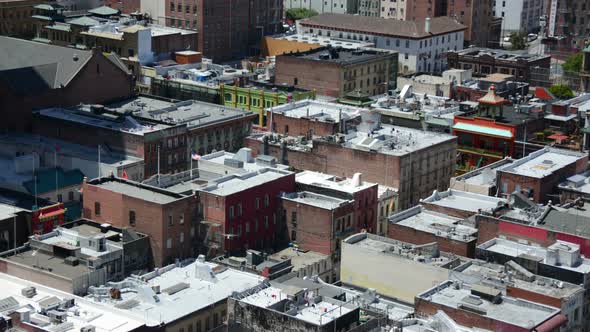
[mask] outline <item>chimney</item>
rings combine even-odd
[[[362,184],[361,173],[356,173],[353,175],[352,182],[352,186],[355,187],[360,187]]]
[[[430,33],[431,31],[431,20],[428,16],[425,20],[424,27],[424,32],[426,33]]]

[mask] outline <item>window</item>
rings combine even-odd
[[[297,221],[297,212],[295,211],[293,211],[291,215],[291,221],[292,223],[296,223]]]
[[[59,203],[63,202],[63,198],[62,194],[58,194],[57,197],[57,199]]]
[[[129,212],[129,225],[131,226],[135,226],[136,224],[136,216],[135,211],[131,210]]]
[[[179,238],[180,243],[183,243],[184,241],[184,232],[181,232]]]
[[[74,199],[74,193],[73,191],[69,191],[68,196],[68,201],[73,201]]]
[[[267,194],[265,194],[264,201],[264,205],[265,207],[269,207],[269,195]]]
[[[168,238],[166,244],[167,249],[171,249],[172,247],[172,239],[170,238]]]
[[[291,230],[291,241],[296,241],[296,230]]]
[[[237,214],[238,216],[242,216],[242,205],[243,204],[239,203],[237,205]]]
[[[196,332],[202,332],[201,321],[199,321],[201,320],[197,321],[196,326]]]
[[[250,228],[249,224],[250,226],[249,222],[246,222],[245,225],[245,232],[248,233],[250,232]]]
[[[269,220],[268,216],[264,216],[264,219],[265,229],[268,229],[269,227]]]
[[[168,226],[172,226],[173,224],[173,217],[174,216],[170,215],[168,217]]]
[[[184,224],[184,214],[180,214],[179,219],[179,224],[182,224],[180,225]]]
[[[258,209],[260,208],[260,198],[256,197],[255,202],[255,208]]]
[[[101,207],[100,202],[95,202],[94,207],[94,212],[96,216],[100,216],[101,214]]]
[[[229,216],[230,220],[232,217],[233,219],[235,215],[234,214],[234,206],[230,206],[229,209]]]

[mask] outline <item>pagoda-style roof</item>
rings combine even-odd
[[[486,95],[478,100],[479,104],[494,105],[503,105],[509,103],[507,100],[502,97],[497,95],[495,89],[496,91],[495,85],[491,85]]]

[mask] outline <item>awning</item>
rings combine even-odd
[[[459,122],[453,126],[453,129],[458,130],[481,134],[500,137],[511,139],[513,136],[512,132],[509,130],[483,126],[479,125],[472,124]]]
[[[567,324],[568,320],[566,316],[562,314],[559,314],[554,316],[540,325],[533,329],[533,331],[538,332],[549,332],[556,331],[560,330],[558,328]]]
[[[558,141],[562,141],[568,139],[568,137],[567,135],[559,134],[554,134],[549,136],[546,138]]]
[[[48,213],[39,215],[39,219],[42,220],[48,219],[54,217],[65,214],[66,210],[65,209],[61,209],[63,210],[60,210],[49,212]]]

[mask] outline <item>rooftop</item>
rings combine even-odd
[[[474,48],[469,48],[461,50],[456,52],[459,56],[468,56],[473,57],[490,56],[498,60],[509,61],[525,61],[530,62],[548,58],[552,56],[548,55],[528,54],[527,52],[511,51],[496,49],[482,48],[476,47]]]
[[[433,234],[439,237],[444,237],[452,239],[456,241],[467,242],[475,241],[477,238],[477,229],[472,227],[460,224],[461,219],[452,217],[444,214],[431,211],[425,209],[420,204],[404,211],[394,214],[389,217],[389,223],[398,225]]]
[[[344,66],[366,63],[390,57],[392,56],[393,52],[383,50],[379,51],[375,49],[356,49],[354,50],[342,48],[317,48],[309,51],[279,55],[279,57],[294,57],[314,61],[332,63]]]
[[[496,186],[496,172],[502,169],[511,165],[514,160],[508,157],[501,160],[495,162],[491,164],[481,167],[469,172],[454,178],[456,182],[464,182],[469,185],[492,186]]]
[[[454,283],[451,281],[447,281],[417,296],[426,301],[454,309],[464,310],[468,310],[474,314],[520,327],[528,329],[533,329],[550,318],[559,314],[560,309],[506,296],[503,295],[501,303],[493,303],[482,297],[472,295],[472,288],[467,286],[453,287]]]
[[[366,189],[375,185],[375,183],[373,183],[362,181],[362,175],[358,172],[352,179],[348,178],[343,179],[332,175],[310,171],[303,171],[296,174],[296,182],[302,184],[326,188],[341,192],[350,193],[354,193]]]
[[[320,326],[327,324],[359,308],[356,306],[323,296],[316,294],[316,291],[302,288],[292,284],[288,285],[278,283],[274,283],[273,285],[244,295],[238,301],[269,310],[278,311],[290,317]],[[311,297],[316,305],[310,306],[307,302]],[[292,306],[286,306],[288,301]],[[280,306],[279,303],[286,303]]]
[[[438,243],[433,243],[421,245],[416,245],[376,235],[368,233],[359,233],[350,236],[343,240],[344,243],[373,252],[389,255],[403,257],[409,260],[414,260],[424,264],[436,266],[444,266],[455,261],[459,258],[451,254],[438,251]]]
[[[282,196],[283,200],[291,201],[299,204],[312,206],[320,208],[330,210],[334,210],[347,205],[355,203],[351,200],[346,200],[324,195],[318,194],[312,192],[304,191],[299,192],[291,193]]]
[[[355,118],[360,117],[361,109],[354,107],[349,107],[344,105],[319,101],[313,100],[303,100],[292,103],[276,106],[267,110],[270,112],[292,118],[306,118],[316,121],[325,122],[338,123],[342,120],[347,121]]]
[[[371,47],[375,45],[371,42],[367,41],[363,41],[347,40],[335,38],[324,36],[314,36],[312,37],[307,35],[295,33],[296,34],[291,34],[275,35],[270,38],[277,39],[282,39],[294,42],[306,43],[311,44],[315,44],[324,46],[341,47],[347,49],[356,49],[362,47]]]
[[[48,253],[41,251],[28,249],[30,250],[19,252],[16,255],[6,256],[2,258],[13,263],[21,265],[26,267],[30,267],[68,279],[72,280],[80,277],[85,276],[91,272],[86,264],[71,265],[65,262],[64,258],[57,257],[52,253]]]
[[[475,213],[479,211],[493,212],[499,208],[503,207],[507,204],[506,200],[485,195],[477,194],[459,190],[449,189],[443,192],[434,191],[432,195],[426,198],[421,200],[422,202],[453,209],[467,211]]]
[[[292,260],[291,261],[291,265],[293,266],[293,270],[298,270],[304,268],[308,266],[312,266],[316,263],[318,263],[331,258],[327,255],[326,255],[313,251],[302,251],[292,248],[287,248],[273,254],[268,257],[272,260],[281,261],[288,259]]]
[[[551,206],[547,208],[548,210],[542,217],[538,219],[537,224],[541,227],[556,231],[554,232],[566,233],[583,237],[590,238],[590,204],[585,203],[581,206],[577,205],[580,202],[576,202],[567,208]]]
[[[562,269],[585,274],[590,272],[590,260],[580,255],[580,249],[577,244],[561,241],[557,241],[552,245],[547,248],[518,242],[500,238],[495,238],[481,244],[477,248],[479,249],[501,254],[512,257],[521,257],[529,260],[533,260]]]
[[[567,298],[584,291],[581,286],[533,274],[529,272],[525,272],[526,278],[521,277],[518,273],[514,273],[507,265],[503,265],[487,262],[480,260],[473,260],[453,270],[474,277],[484,284],[503,289],[510,286],[549,296],[556,298]],[[515,267],[520,270],[518,265]]]
[[[410,21],[363,16],[358,15],[324,13],[300,21],[299,23],[304,26],[306,25],[332,28],[350,31],[358,31],[367,33],[373,35],[377,34],[382,35],[419,39],[417,38],[428,38],[434,35],[446,34],[446,33],[463,31],[467,28],[450,17],[439,17],[431,18],[431,23],[430,32],[425,32],[425,20]]]
[[[289,176],[294,173],[287,171],[271,168],[266,168],[261,170],[240,174],[234,174],[215,179],[209,182],[209,186],[200,189],[201,191],[220,196],[226,196],[254,188],[261,185]]]
[[[25,313],[30,313],[28,322],[24,319],[23,323],[41,331],[56,331],[69,332],[80,331],[85,327],[94,326],[97,332],[121,332],[132,331],[145,325],[143,320],[127,316],[124,312],[93,303],[82,298],[41,285],[0,273],[0,290],[2,294],[0,302],[10,304],[10,306],[0,308],[0,315],[14,312],[22,318]],[[60,323],[53,323],[49,316],[56,315],[64,320]],[[24,296],[26,287],[33,287],[30,292],[32,297]]]
[[[141,96],[129,100],[104,106],[100,105],[83,105],[66,109],[57,107],[35,111],[40,115],[102,128],[129,133],[141,136],[145,134],[185,123],[189,129],[209,126],[240,118],[247,118],[256,117],[253,113],[219,105],[192,100],[177,102],[164,101],[164,100]]]
[[[122,282],[110,284],[90,290],[90,294],[86,298],[92,301],[100,303],[105,307],[113,307],[126,312],[128,316],[145,321],[146,326],[157,326],[162,323],[167,324],[204,309],[224,300],[235,292],[242,292],[257,286],[263,283],[264,278],[253,274],[232,269],[207,262],[202,257],[189,264],[182,266],[170,265],[136,278],[129,278]],[[108,293],[111,288],[121,289],[121,299],[112,299]],[[153,290],[159,288],[159,293]]]
[[[94,179],[88,182],[88,184],[128,196],[147,201],[159,204],[168,204],[181,199],[185,198],[185,196],[178,194],[159,188],[120,178],[112,177],[104,177],[102,178]]]
[[[586,194],[590,194],[590,170],[579,174],[574,175],[568,178],[563,182],[558,185],[558,188],[564,190],[573,191]]]
[[[509,166],[502,169],[501,172],[510,173],[535,178],[544,178],[569,165],[574,164],[588,155],[578,152],[547,147],[545,148],[534,152],[523,158],[516,160]]]
[[[198,165],[200,171],[207,171],[222,174],[233,174],[253,172],[261,170],[270,167],[282,170],[287,170],[288,166],[280,164],[277,164],[277,160],[273,157],[262,155],[258,155],[255,159],[252,155],[252,150],[248,148],[241,148],[237,153],[233,153],[225,151],[218,151],[200,157]],[[227,169],[227,173],[223,171]]]

